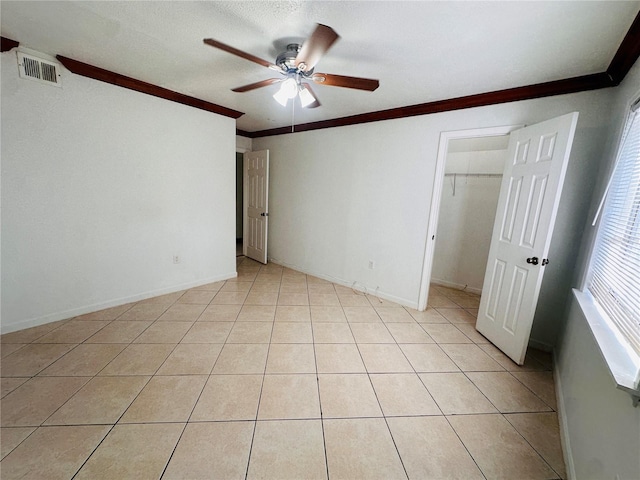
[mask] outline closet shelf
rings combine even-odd
[[[463,177],[472,177],[495,178],[500,178],[504,175],[497,173],[445,173],[444,177],[453,177],[451,184],[452,184],[452,193],[455,197],[456,189],[456,180],[458,176]]]

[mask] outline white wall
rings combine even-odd
[[[2,53],[2,283],[2,333],[78,314],[235,275],[235,120],[74,75],[63,69],[63,89],[51,87],[18,78],[15,51]],[[173,255],[180,255],[180,264],[173,264]]]
[[[640,478],[640,407],[633,408],[629,394],[616,389],[615,385],[580,307],[570,293],[567,298],[569,306],[566,315],[565,328],[556,351],[557,391],[562,400],[570,451],[568,456],[577,479],[607,479],[634,480]],[[640,96],[640,65],[637,61],[634,67],[612,97],[613,120],[605,154],[598,173],[598,184],[589,197],[590,207],[585,234],[581,242],[574,244],[575,248],[582,247],[572,281],[578,288],[581,275],[587,267],[587,259],[595,229],[590,224],[609,176],[629,102]]]
[[[417,306],[440,132],[507,125],[530,124],[577,110],[580,114],[574,145],[550,253],[552,262],[546,272],[541,295],[542,306],[536,314],[533,336],[540,344],[552,345],[562,321],[563,306],[570,288],[570,279],[575,264],[576,248],[584,225],[590,192],[595,178],[594,167],[600,159],[609,125],[611,89],[603,90],[345,127],[254,139],[252,148],[271,150],[269,257],[307,272],[350,284],[354,281],[406,305]],[[375,270],[368,269],[369,260],[375,260]]]
[[[506,150],[487,150],[481,151],[448,153],[444,172],[458,176],[444,176],[431,278],[433,282],[477,293],[481,292],[483,284],[495,216],[506,155]],[[465,173],[497,174],[493,177],[482,177],[464,176]]]

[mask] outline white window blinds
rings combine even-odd
[[[640,116],[637,101],[627,120],[617,160],[608,190],[591,264],[591,274],[588,289],[598,304],[636,353],[640,356]]]

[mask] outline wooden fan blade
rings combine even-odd
[[[232,91],[237,92],[245,92],[264,87],[282,81],[282,79],[276,78],[268,79],[250,84],[239,87],[232,89]]]
[[[376,90],[379,86],[379,82],[378,80],[338,75],[321,73],[312,75],[311,79],[316,83],[329,86],[334,86],[372,91]]]
[[[310,104],[303,108],[316,108],[320,106],[321,106],[320,102],[308,83],[303,83],[302,85],[306,88],[314,99],[314,102]]]
[[[211,46],[222,50],[260,65],[280,71],[281,69],[274,64],[253,55],[230,46],[218,41],[208,38],[210,39],[203,39],[204,43]]]
[[[303,71],[309,71],[313,69],[322,56],[326,53],[336,40],[340,37],[332,28],[318,23],[316,28],[312,34],[303,44],[296,58],[295,63],[296,67]]]

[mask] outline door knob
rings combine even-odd
[[[269,215],[269,214],[264,212],[260,214],[261,216],[265,217]]]
[[[538,257],[531,257],[526,259],[526,262],[530,264],[537,265],[539,260]]]
[[[549,264],[549,259],[543,259],[541,263],[542,266],[544,266],[548,264]]]

